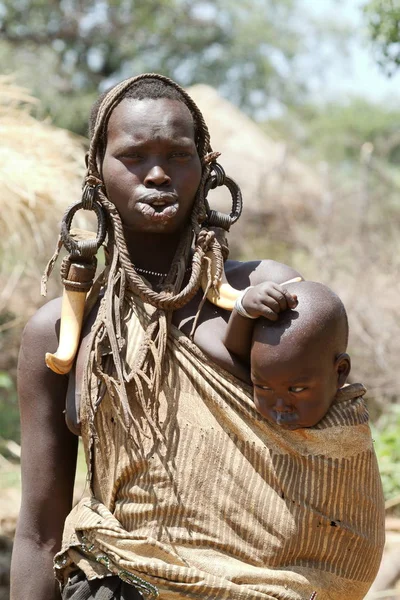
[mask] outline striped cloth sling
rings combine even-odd
[[[124,359],[130,408],[136,419],[129,429],[123,423],[115,384],[97,390],[97,376],[92,374],[90,397],[83,393],[81,413],[82,431],[91,481],[91,497],[82,499],[66,520],[62,549],[55,561],[55,572],[63,586],[78,566],[89,580],[113,574],[136,587],[144,597],[171,600],[208,598],[214,600],[308,600],[314,591],[318,600],[362,600],[374,579],[381,560],[384,542],[384,508],[381,484],[369,426],[363,385],[353,384],[340,389],[327,416],[316,427],[288,432],[264,420],[254,408],[251,388],[216,366],[178,329],[171,327],[165,359],[161,392],[156,402],[139,400],[133,365],[153,309],[132,295],[124,322]]]

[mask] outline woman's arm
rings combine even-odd
[[[78,438],[67,429],[64,414],[67,377],[55,374],[46,367],[44,361],[45,351],[55,351],[58,342],[56,329],[60,311],[60,301],[53,301],[41,308],[26,326],[21,343],[18,370],[18,385],[21,419],[21,434],[22,502],[13,551],[11,573],[11,600],[59,600],[60,594],[53,573],[53,557],[60,547],[64,521],[72,505]]]

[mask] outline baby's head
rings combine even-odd
[[[297,295],[299,305],[293,310],[287,310],[281,313],[275,323],[262,318],[258,319],[254,328],[251,355],[251,377],[254,388],[254,400],[257,410],[268,420],[288,429],[295,429],[313,426],[321,420],[327,412],[339,388],[344,385],[350,370],[350,359],[347,353],[348,325],[345,308],[338,296],[327,287],[319,283],[304,281],[286,285],[289,292]]]

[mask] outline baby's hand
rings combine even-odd
[[[284,286],[273,282],[267,281],[252,287],[247,291],[242,299],[242,305],[249,315],[253,317],[263,317],[272,321],[276,321],[280,312],[289,309],[294,309],[297,305],[297,296],[294,294],[290,294]]]

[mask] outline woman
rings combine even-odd
[[[185,92],[169,80],[157,75],[144,75],[117,85],[94,107],[86,183],[108,214],[107,265],[102,289],[86,321],[74,371],[68,377],[55,374],[44,366],[44,353],[57,347],[61,300],[52,301],[39,310],[25,329],[21,347],[19,391],[21,404],[23,497],[13,559],[12,599],[52,600],[61,597],[52,574],[53,555],[62,547],[56,558],[56,574],[63,587],[63,598],[124,598],[157,597],[169,600],[181,598],[279,599],[292,600],[308,599],[314,591],[333,589],[331,599],[343,598],[343,581],[353,599],[362,598],[376,571],[382,541],[377,527],[363,535],[343,527],[330,528],[330,543],[338,544],[334,557],[326,549],[326,538],[315,529],[313,541],[306,541],[302,529],[313,517],[300,513],[309,504],[286,474],[312,468],[292,456],[299,441],[265,424],[252,405],[249,373],[222,344],[229,312],[204,300],[200,285],[201,274],[213,283],[208,261],[211,252],[220,274],[226,248],[209,227],[211,219],[205,196],[216,155],[210,148],[208,133],[200,112]],[[224,268],[229,284],[240,290],[268,279],[281,283],[298,275],[295,270],[270,260],[242,263],[225,259]],[[79,432],[84,441],[89,474],[90,499],[83,499],[70,514]],[[369,479],[353,492],[356,506],[367,485],[380,496],[368,433],[358,448],[362,448]],[[336,558],[350,539],[355,549],[371,556],[366,567],[346,555],[346,563]],[[368,507],[372,521],[381,515],[379,502]],[[291,306],[290,295],[277,298],[282,308]],[[318,516],[324,527],[331,516]]]

